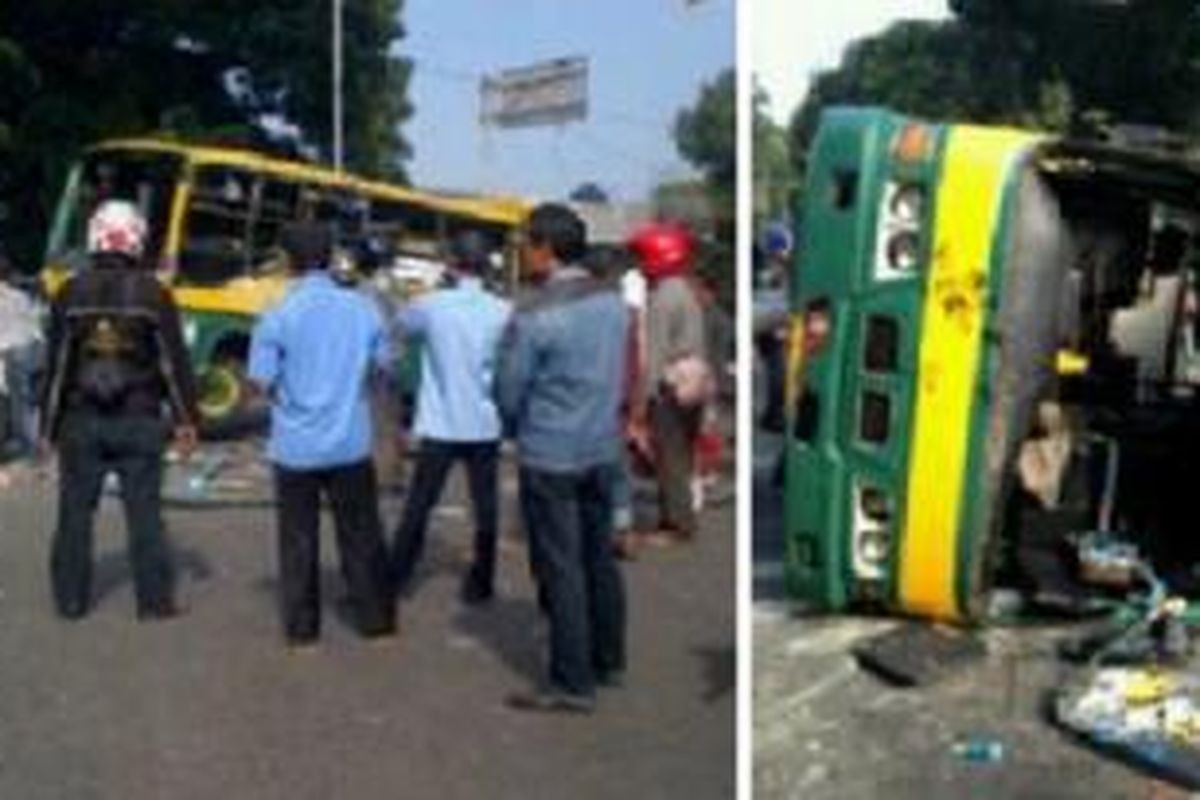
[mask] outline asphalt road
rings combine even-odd
[[[892,688],[858,667],[850,651],[858,642],[898,625],[894,619],[810,615],[784,595],[782,579],[783,539],[779,489],[769,480],[780,445],[779,438],[760,434],[755,442],[754,513],[754,592],[753,782],[755,799],[836,800],[1128,800],[1181,798],[1187,795],[1097,754],[1067,736],[1046,720],[1045,696],[1066,674],[1055,653],[1058,641],[1074,632],[1070,626],[996,628],[986,631],[987,657],[931,686],[914,689]],[[954,753],[955,744],[975,736],[1001,744],[1004,757],[996,763],[970,763]]]
[[[630,614],[630,668],[624,688],[603,691],[596,714],[586,718],[531,715],[507,709],[503,698],[530,685],[542,672],[544,643],[521,542],[514,535],[513,478],[506,475],[499,599],[481,610],[461,607],[455,593],[470,543],[461,476],[457,475],[434,520],[419,593],[402,607],[400,638],[387,645],[359,641],[337,615],[338,581],[328,520],[323,533],[326,621],[320,646],[310,653],[285,650],[277,621],[272,509],[172,510],[167,519],[178,558],[185,615],[169,622],[136,622],[119,507],[107,498],[98,519],[96,610],[80,623],[61,622],[51,614],[46,575],[47,545],[53,510],[53,485],[24,475],[0,494],[0,738],[0,798],[172,798],[440,798],[726,798],[734,796],[734,511],[731,503],[706,511],[696,544],[647,554],[626,569]],[[389,500],[384,519],[394,526],[400,507]]]

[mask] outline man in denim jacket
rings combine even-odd
[[[590,712],[594,706],[595,686],[617,682],[624,668],[625,601],[622,580],[612,552],[612,488],[622,446],[621,411],[626,395],[625,364],[630,322],[626,307],[618,292],[577,265],[586,248],[585,224],[566,206],[545,204],[531,212],[522,256],[525,268],[539,289],[516,311],[502,347],[496,387],[498,406],[507,428],[515,436],[519,449],[521,505],[529,538],[534,573],[550,624],[549,685],[536,694],[513,696],[512,706],[532,710]]]

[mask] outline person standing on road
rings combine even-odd
[[[93,517],[108,471],[118,474],[127,519],[138,617],[163,618],[176,614],[172,560],[164,534],[161,507],[162,458],[171,429],[161,411],[166,400],[174,416],[176,443],[185,458],[195,446],[197,415],[195,383],[183,341],[178,314],[170,294],[142,264],[148,228],[139,210],[128,202],[115,200],[102,203],[88,222],[87,243],[92,265],[69,279],[53,301],[47,346],[49,360],[42,406],[42,439],[58,444],[60,467],[58,521],[52,545],[51,576],[56,611],[64,618],[81,618],[89,610],[92,580]]]
[[[618,290],[577,266],[586,249],[586,226],[568,207],[548,203],[535,209],[529,218],[522,256],[528,275],[540,288],[517,309],[502,348],[496,395],[506,428],[514,433],[519,451],[521,505],[528,535],[534,573],[549,621],[550,641],[548,686],[535,693],[512,696],[510,704],[522,710],[589,712],[594,708],[596,686],[617,683],[625,667],[625,601],[622,579],[612,551],[613,485],[619,466],[629,314]]]
[[[620,293],[629,311],[630,327],[626,357],[626,397],[636,396],[636,382],[640,379],[642,334],[641,330],[642,312],[645,302],[645,282],[640,270],[630,264],[629,252],[626,248],[613,245],[601,245],[590,248],[585,263],[594,277],[610,282]],[[636,547],[633,467],[628,447],[623,447],[613,486],[613,551],[618,559],[632,561],[637,559]]]
[[[290,645],[313,644],[320,632],[319,525],[321,495],[328,497],[334,517],[341,568],[358,632],[369,638],[387,636],[395,631],[395,609],[388,573],[371,451],[369,382],[391,362],[383,320],[373,302],[352,286],[339,284],[329,272],[334,235],[327,224],[307,222],[285,225],[280,240],[299,277],[281,302],[262,317],[253,332],[248,375],[271,399],[271,431],[266,454],[274,466],[277,501],[278,544],[284,635]]]
[[[6,253],[0,247],[0,395],[6,398],[7,426],[0,426],[0,464],[9,457],[22,458],[32,456],[37,446],[35,374],[42,357],[43,336],[37,307],[29,295],[14,284],[14,271]]]
[[[649,427],[659,494],[659,529],[643,537],[649,544],[668,544],[693,539],[697,524],[692,493],[694,447],[713,377],[708,363],[703,310],[686,276],[692,265],[694,243],[691,234],[681,226],[668,223],[653,223],[634,233],[629,246],[637,257],[650,287],[646,316],[646,371],[635,427]]]
[[[398,317],[406,337],[420,337],[424,345],[414,431],[420,442],[417,462],[403,517],[395,536],[394,576],[400,592],[411,591],[414,571],[422,553],[429,514],[440,498],[449,469],[458,460],[466,466],[475,522],[474,561],[461,586],[461,599],[470,605],[485,602],[494,596],[498,521],[498,461],[501,426],[493,395],[494,369],[500,338],[510,316],[510,305],[483,287],[483,277],[490,266],[490,247],[486,236],[476,231],[464,231],[452,240],[450,271],[454,286],[428,294],[412,302]]]

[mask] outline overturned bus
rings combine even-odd
[[[791,294],[785,499],[786,580],[791,594],[817,608],[867,607],[963,623],[981,619],[990,587],[1000,580],[1031,593],[1067,590],[1077,578],[1079,541],[1097,533],[1127,541],[1176,592],[1188,593],[1199,580],[1200,546],[1192,500],[1200,442],[1200,355],[1197,351],[1196,248],[1200,224],[1200,165],[1181,151],[1067,139],[996,127],[927,123],[878,109],[840,108],[825,112],[811,148]]]

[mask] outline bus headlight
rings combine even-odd
[[[892,270],[902,272],[911,272],[916,269],[919,256],[919,241],[915,231],[901,231],[891,235],[887,240],[886,249],[887,264]]]
[[[879,581],[885,579],[892,547],[890,528],[892,515],[892,504],[886,492],[876,487],[857,483],[853,493],[853,521],[852,558],[855,577],[861,580]]]
[[[889,213],[898,222],[918,226],[922,220],[924,208],[924,189],[916,184],[906,184],[898,187],[892,195],[889,205]]]
[[[919,183],[902,183],[893,181],[885,185],[876,234],[876,255],[874,273],[876,279],[888,280],[911,276],[916,273],[920,265],[922,224],[926,213],[926,189]]]

